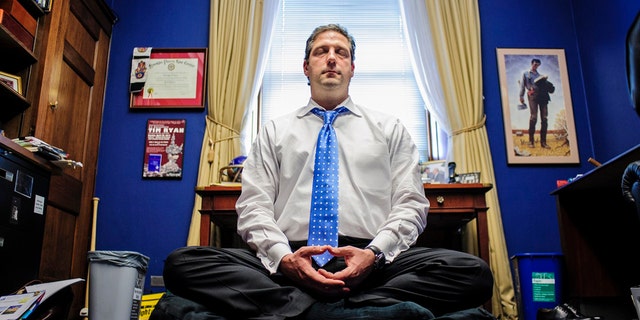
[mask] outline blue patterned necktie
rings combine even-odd
[[[308,246],[313,246],[330,245],[334,247],[338,247],[338,169],[339,163],[338,148],[335,131],[332,124],[336,117],[340,114],[349,111],[344,107],[340,107],[334,110],[326,111],[316,108],[310,111],[319,116],[324,118],[324,123],[322,128],[319,133],[316,146],[313,183],[309,226]],[[324,266],[333,257],[328,251],[322,254],[313,256],[313,258],[320,267]]]

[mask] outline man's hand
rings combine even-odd
[[[296,283],[306,288],[325,294],[337,294],[349,292],[349,288],[345,287],[345,281],[338,278],[326,277],[332,274],[322,269],[318,270],[313,269],[311,257],[314,255],[320,254],[332,247],[328,246],[305,246],[290,254],[284,256],[281,261],[279,267],[279,271]]]
[[[337,257],[343,257],[347,266],[345,269],[335,273],[331,273],[322,269],[318,270],[322,275],[328,278],[345,281],[347,287],[355,287],[362,283],[372,271],[374,267],[375,256],[372,250],[366,249],[362,249],[351,246],[336,248],[330,247],[328,252]]]

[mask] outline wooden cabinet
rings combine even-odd
[[[42,52],[43,62],[39,64],[40,86],[39,95],[33,99],[37,106],[28,122],[33,129],[34,135],[67,151],[73,159],[83,163],[83,169],[65,170],[68,175],[52,178],[50,197],[50,208],[46,223],[40,275],[45,281],[79,277],[87,279],[87,252],[90,247],[92,216],[92,201],[94,192],[97,162],[111,34],[115,16],[103,1],[89,0],[56,0],[51,13],[46,17],[49,24],[48,33],[44,39],[46,46]],[[81,286],[74,286],[75,300],[71,309],[71,316],[77,316],[84,305],[85,292]]]
[[[477,245],[477,255],[490,265],[487,211],[485,193],[492,188],[491,184],[478,184],[424,184],[425,194],[430,203],[427,228],[419,237],[415,245],[429,247],[440,247],[463,251],[464,247],[462,243],[462,229],[471,221],[476,221]],[[213,185],[205,187],[196,187],[196,193],[202,197],[201,209],[200,240],[200,245],[206,246],[218,243],[220,247],[246,247],[246,245],[236,233],[237,216],[235,205],[241,191],[241,187]],[[214,242],[212,230],[214,224],[219,229]],[[489,300],[484,306],[489,312],[493,309]]]
[[[94,194],[97,161],[112,27],[116,20],[115,15],[103,0],[54,0],[50,12],[40,17],[33,57],[23,53],[25,63],[32,63],[25,102],[29,107],[16,116],[5,115],[3,108],[0,113],[11,119],[3,121],[3,128],[9,138],[32,135],[67,151],[72,159],[83,163],[83,168],[65,169],[62,174],[51,177],[39,278],[45,282],[78,277],[87,279],[87,252],[90,247],[92,216],[92,201]],[[85,287],[73,285],[74,299],[69,319],[78,318],[80,309],[84,307]],[[5,99],[0,88],[0,104],[4,107]],[[15,48],[14,51],[20,52],[22,48]]]
[[[38,275],[46,213],[46,206],[50,177],[52,169],[48,162],[35,156],[30,152],[5,137],[0,136],[0,262],[0,296],[12,293],[29,281],[37,279]]]
[[[424,184],[425,194],[430,203],[427,230],[418,238],[417,245],[434,247],[439,246],[459,250],[464,250],[461,234],[468,223],[475,220],[476,224],[477,255],[490,264],[488,227],[487,214],[488,209],[486,202],[485,194],[492,188],[491,184],[474,183],[476,184]]]
[[[478,255],[489,263],[489,243],[487,219],[486,214],[488,209],[486,205],[485,193],[492,188],[492,184],[424,184],[425,193],[430,202],[427,230],[418,238],[417,245],[421,246],[444,247],[458,250],[462,250],[461,237],[461,229],[471,221],[476,220]],[[235,204],[241,192],[241,187],[212,185],[214,186],[200,187],[196,188],[196,193],[202,197],[201,214],[200,245],[209,245],[219,242],[221,247],[237,247],[245,245],[236,233],[236,217]],[[219,241],[212,241],[211,236],[212,223],[221,229]]]

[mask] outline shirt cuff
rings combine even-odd
[[[402,251],[406,250],[406,248],[401,248],[397,245],[399,242],[396,236],[392,232],[388,231],[382,231],[371,241],[370,246],[374,246],[380,249],[385,255],[386,263],[392,262]]]
[[[271,275],[277,272],[281,259],[287,254],[293,253],[289,245],[282,243],[277,243],[271,247],[268,251],[266,256],[261,256],[260,258],[262,263],[266,269],[270,271]]]

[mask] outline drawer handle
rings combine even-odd
[[[440,205],[444,204],[445,200],[444,196],[437,196],[436,198],[436,202]]]

